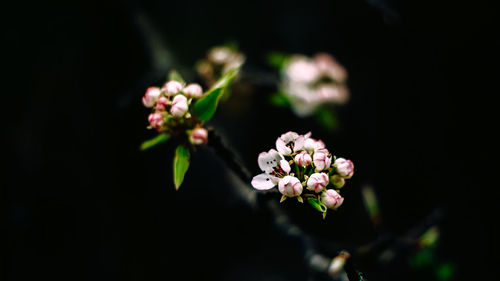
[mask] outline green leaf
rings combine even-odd
[[[283,69],[284,67],[287,63],[290,57],[291,56],[282,53],[276,52],[272,52],[267,56],[267,60],[268,64],[275,68],[279,70]]]
[[[168,80],[174,80],[180,82],[182,84],[186,84],[185,80],[184,80],[180,74],[180,73],[175,70],[171,70],[168,75]]]
[[[275,93],[270,96],[270,100],[271,104],[272,104],[279,107],[287,107],[290,105],[290,101],[289,100],[283,92],[279,92]]]
[[[338,119],[334,111],[330,109],[322,107],[321,107],[316,110],[315,115],[316,118],[319,123],[325,128],[329,130],[335,130],[337,129],[339,125],[338,123]]]
[[[216,110],[220,98],[223,94],[225,88],[226,89],[234,79],[238,73],[239,69],[232,69],[222,77],[218,81],[212,88],[208,91],[195,103],[194,107],[196,115],[203,121],[207,121],[212,118]]]
[[[151,148],[166,141],[170,138],[170,135],[163,133],[160,134],[153,138],[145,141],[140,145],[140,150],[143,151]]]
[[[317,198],[308,198],[308,203],[314,208],[320,212],[325,213],[327,211],[327,207]]]
[[[173,167],[174,177],[174,182],[176,190],[178,190],[184,179],[184,176],[189,166],[189,159],[190,155],[189,151],[187,147],[182,145],[179,145],[176,150]]]

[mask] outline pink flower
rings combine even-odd
[[[303,148],[305,139],[303,135],[299,135],[296,133],[290,131],[286,133],[281,135],[281,137],[277,138],[276,142],[276,146],[279,153],[283,155],[290,155],[294,152],[296,152],[302,149]]]
[[[161,92],[159,88],[157,87],[149,87],[146,91],[146,92],[143,98],[142,97],[142,102],[144,105],[144,106],[149,108],[153,107],[155,103],[158,99],[160,95]]]
[[[164,119],[162,115],[158,113],[152,113],[148,116],[148,120],[151,126],[157,129],[159,129],[163,126],[164,122]]]
[[[191,97],[198,98],[202,96],[202,89],[200,85],[196,83],[190,83],[192,84],[188,84],[183,90],[184,94],[189,97]]]
[[[316,149],[313,155],[313,159],[314,165],[317,171],[321,171],[325,170],[329,168],[331,164],[332,158],[329,154],[330,154],[328,150],[325,148]]]
[[[258,190],[267,190],[273,188],[278,183],[279,179],[277,177],[263,173],[256,176],[252,179],[251,183],[254,188]]]
[[[302,193],[303,189],[301,182],[296,177],[290,176],[286,176],[278,181],[278,188],[280,192],[284,195],[288,197],[293,197],[298,196]]]
[[[258,162],[260,169],[266,173],[271,173],[274,169],[274,167],[278,166],[278,162],[283,159],[282,158],[276,150],[272,149],[271,149],[267,152],[263,152],[259,154],[258,158]]]
[[[342,177],[338,175],[334,175],[330,177],[330,180],[334,186],[338,188],[342,188],[343,187],[345,183],[345,179]]]
[[[325,173],[313,173],[309,178],[307,182],[307,189],[315,192],[318,193],[324,190],[328,184],[329,183],[329,179],[327,174]]]
[[[197,127],[199,128],[195,128],[191,133],[189,137],[190,142],[195,145],[199,145],[202,144],[207,143],[208,139],[208,133],[206,129],[202,127]]]
[[[175,96],[172,102],[172,105],[170,110],[171,114],[175,117],[181,117],[186,113],[188,109],[187,98],[183,95],[179,95]]]
[[[163,86],[162,90],[166,92],[167,95],[175,95],[179,93],[182,89],[183,88],[181,83],[177,81],[173,80],[172,80],[170,81],[169,81]]]
[[[337,159],[336,159],[334,164],[336,168],[338,174],[344,178],[349,179],[353,176],[354,170],[354,165],[352,161],[344,159],[345,158],[339,158]]]
[[[305,151],[302,151],[296,155],[294,159],[296,164],[297,163],[300,166],[305,167],[311,164],[312,163],[312,159],[310,155]]]
[[[333,103],[342,104],[346,103],[349,97],[349,94],[345,86],[338,86],[334,84],[325,84],[320,86],[317,89],[317,96],[319,101],[324,102],[331,102]]]
[[[344,200],[344,198],[339,195],[336,191],[332,189],[329,189],[322,193],[321,198],[322,203],[328,208],[336,210],[337,209],[341,206]]]
[[[169,104],[169,100],[165,97],[160,97],[156,105],[156,110],[159,111],[165,111],[168,104]]]

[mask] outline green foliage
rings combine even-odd
[[[274,106],[281,107],[286,107],[290,106],[290,102],[289,100],[283,92],[279,92],[272,94],[270,97],[270,101]]]
[[[223,93],[224,89],[226,89],[234,79],[238,73],[239,69],[232,69],[217,81],[213,87],[204,94],[202,98],[195,103],[194,108],[196,114],[202,121],[206,121],[210,120],[213,116],[216,110],[219,100]]]
[[[176,190],[178,190],[183,181],[186,172],[187,172],[189,165],[189,161],[190,155],[188,147],[187,147],[183,145],[179,145],[176,150],[174,159],[173,168],[174,178],[174,182]]]
[[[285,65],[286,65],[288,61],[290,56],[282,53],[276,52],[271,52],[267,57],[267,61],[270,66],[274,67],[279,70],[283,69]]]
[[[140,150],[143,151],[151,148],[166,141],[170,138],[170,135],[164,133],[160,133],[160,134],[153,138],[145,141],[140,145]]]
[[[454,274],[454,267],[453,265],[449,263],[446,263],[441,265],[437,268],[436,273],[437,278],[441,281],[447,281],[452,279]]]
[[[314,208],[320,212],[325,213],[327,211],[327,207],[317,198],[308,198],[308,203]]]
[[[323,107],[319,107],[315,112],[315,116],[317,120],[325,129],[331,130],[335,130],[339,127],[338,119],[335,113],[332,109],[330,109]]]
[[[180,74],[180,73],[175,70],[171,70],[168,75],[168,80],[174,80],[180,82],[182,84],[186,84],[185,80],[184,80]]]

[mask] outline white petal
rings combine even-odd
[[[290,155],[292,151],[291,150],[290,148],[286,146],[286,144],[281,138],[277,138],[276,143],[276,147],[279,153],[283,155]]]
[[[304,135],[303,137],[302,135],[298,137],[295,141],[294,147],[294,151],[296,152],[303,149],[304,148],[304,144],[305,140]]]
[[[288,161],[284,160],[281,160],[280,163],[281,168],[288,174],[289,172],[290,174],[291,168],[289,164]]]
[[[264,173],[263,173],[256,176],[252,179],[251,183],[254,188],[258,190],[267,190],[272,188],[276,185],[276,181],[275,177],[269,175]]]

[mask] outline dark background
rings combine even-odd
[[[277,136],[290,129],[301,133],[313,130],[313,136],[324,140],[330,150],[355,162],[356,172],[343,194],[346,199],[340,211],[328,216],[325,222],[307,208],[297,209],[288,201],[283,206],[299,226],[318,239],[360,245],[374,240],[381,234],[372,227],[361,201],[360,188],[367,183],[375,186],[383,218],[383,231],[401,236],[438,206],[446,210],[439,247],[439,259],[455,264],[455,280],[479,280],[494,277],[493,229],[497,220],[494,211],[494,184],[487,184],[484,146],[490,139],[482,130],[488,123],[485,96],[491,93],[495,33],[492,24],[496,11],[480,2],[390,1],[299,1],[253,1],[249,4],[232,1],[141,1],[94,1],[51,3],[15,2],[3,10],[4,65],[6,91],[3,96],[6,167],[5,227],[8,280],[31,280],[36,277],[57,280],[185,280],[196,279],[239,280],[309,280],[296,243],[275,230],[268,213],[245,205],[233,189],[236,179],[211,148],[200,148],[192,155],[192,164],[181,190],[175,193],[170,172],[174,146],[170,144],[143,153],[137,150],[139,143],[155,134],[146,130],[148,112],[139,101],[147,86],[161,84],[167,69],[155,66],[145,21],[169,50],[165,65],[181,69],[187,78],[196,80],[192,66],[212,46],[235,40],[248,58],[243,72],[274,75],[264,60],[268,51],[311,54],[322,51],[333,54],[348,70],[351,101],[337,110],[342,126],[337,132],[327,132],[309,119],[299,120],[287,109],[276,109],[267,103],[267,96],[276,90],[272,85],[253,84],[251,95],[234,95],[220,107],[210,125],[218,129],[253,174],[258,173],[257,154],[272,147]],[[371,280],[427,280],[404,264],[409,257],[402,255],[395,264],[382,268],[371,262],[359,262],[358,267]]]

